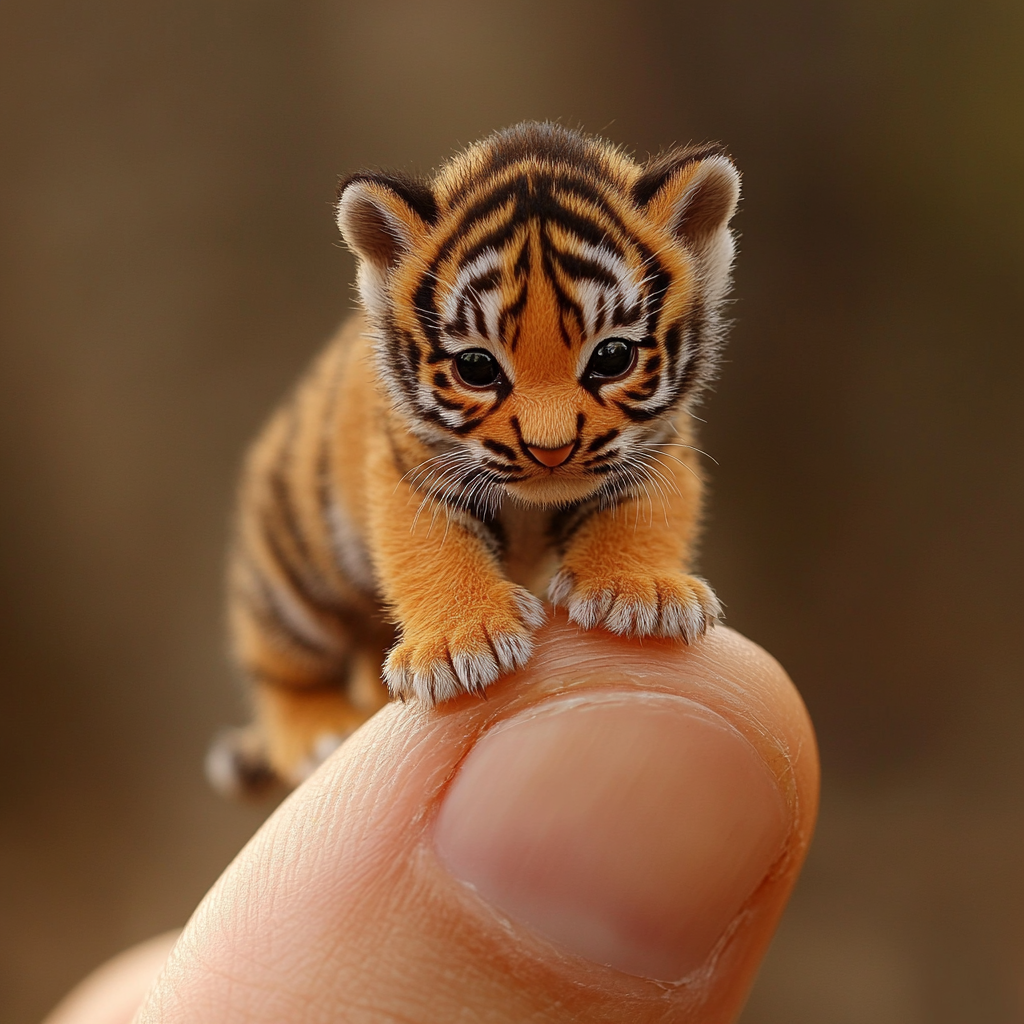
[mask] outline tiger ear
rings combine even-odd
[[[643,170],[633,187],[633,197],[650,218],[685,244],[698,258],[704,283],[711,301],[719,300],[728,289],[734,250],[734,239],[728,225],[736,210],[740,194],[740,176],[734,164],[718,144],[675,149],[653,160]]]
[[[425,182],[398,175],[361,172],[343,181],[338,190],[337,223],[343,238],[358,260],[358,286],[365,305],[371,314],[380,315],[387,300],[387,287],[391,273],[424,236],[438,215],[433,192]]]

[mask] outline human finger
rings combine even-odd
[[[367,724],[274,814],[201,903],[138,1017],[139,1022],[435,1021],[478,1018],[494,1021],[730,1021],[737,1015],[804,858],[817,805],[817,762],[813,734],[803,705],[781,667],[756,645],[721,627],[690,649],[669,641],[629,641],[599,632],[581,633],[559,616],[543,630],[529,668],[490,689],[488,701],[466,698],[429,711],[417,703],[391,705]]]

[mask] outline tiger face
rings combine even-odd
[[[344,237],[359,259],[359,288],[375,332],[379,372],[401,421],[436,453],[423,470],[421,484],[450,504],[494,511],[505,496],[536,506],[564,505],[598,495],[620,495],[643,483],[652,471],[651,449],[669,437],[676,414],[690,406],[713,375],[721,331],[719,308],[728,286],[734,241],[727,225],[738,201],[738,173],[717,145],[675,150],[641,166],[605,142],[550,124],[525,124],[488,138],[457,157],[429,182],[382,174],[356,174],[341,186],[338,220]]]

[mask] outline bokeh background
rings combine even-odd
[[[337,175],[365,165],[428,170],[475,137],[523,118],[552,118],[600,132],[644,154],[676,141],[724,139],[745,174],[734,330],[721,384],[707,406],[704,446],[717,460],[703,568],[728,604],[728,620],[778,655],[799,685],[819,728],[825,778],[821,823],[806,871],[744,1015],[744,1024],[901,1024],[1024,1021],[1024,627],[1022,354],[1024,350],[1024,6],[1017,0],[677,0],[440,0],[93,0],[7,0],[0,8],[0,888],[0,1020],[32,1023],[98,960],[183,920],[266,811],[223,804],[205,788],[200,763],[210,734],[243,713],[222,654],[220,571],[236,467],[247,438],[352,304],[352,261],[336,243],[330,207]]]

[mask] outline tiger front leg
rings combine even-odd
[[[567,609],[570,619],[586,629],[601,627],[620,635],[677,638],[690,643],[702,636],[721,613],[721,606],[710,586],[701,578],[686,573],[700,510],[701,482],[693,465],[674,458],[668,467],[663,462],[659,500],[635,498],[594,514],[580,526],[567,544],[561,566],[549,585],[548,595],[553,604]]]
[[[454,557],[451,571],[441,577],[450,587],[409,588],[401,606],[411,609],[404,615],[399,611],[401,638],[388,655],[384,668],[384,678],[393,696],[415,696],[431,705],[465,693],[480,694],[501,675],[524,666],[533,652],[532,632],[545,621],[542,603],[528,591],[500,578],[488,579],[476,572],[471,560]]]
[[[416,697],[431,705],[467,692],[479,694],[500,676],[524,666],[533,651],[533,632],[546,620],[542,603],[526,589],[506,580],[479,524],[426,497],[403,480],[389,459],[379,460],[370,486],[375,505],[370,529],[372,554],[386,603],[392,610],[401,634],[384,664],[384,679],[394,697]]]

